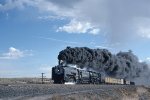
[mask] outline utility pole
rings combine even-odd
[[[41,73],[42,75],[42,84],[44,84],[44,74],[46,73]]]

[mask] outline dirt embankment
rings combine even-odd
[[[65,99],[70,100],[150,100],[150,93],[149,89],[142,87],[136,87],[138,88],[126,89],[124,88],[108,90],[107,89],[102,91],[94,91],[83,93],[75,94],[64,96],[57,95],[53,96],[50,100],[67,100]]]
[[[135,86],[117,85],[61,85],[55,84],[57,85],[51,84],[14,84],[12,85],[0,85],[0,100],[150,100],[150,89],[149,87],[139,86]]]
[[[96,89],[91,91],[83,92],[67,95],[55,95],[52,97],[48,99],[44,99],[47,100],[150,100],[150,89],[149,87],[139,86],[107,86],[109,87],[105,86],[103,88],[103,85],[101,89]]]

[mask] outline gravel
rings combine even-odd
[[[0,100],[7,99],[5,100],[13,99],[22,100],[22,98],[29,98],[38,97],[46,95],[51,96],[58,94],[59,95],[69,95],[87,93],[93,93],[97,94],[98,93],[102,93],[99,95],[102,95],[112,97],[118,97],[122,96],[123,93],[127,91],[132,91],[136,91],[136,86],[132,86],[116,85],[73,85],[55,84],[16,84],[12,85],[0,85]],[[118,91],[117,94],[115,93],[114,92],[114,91]],[[128,94],[131,92],[124,94],[126,95],[130,95]]]

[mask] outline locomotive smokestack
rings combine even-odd
[[[76,48],[67,47],[67,48],[61,51],[60,52],[58,56],[58,60],[62,60],[67,62],[66,63],[72,64],[76,64],[77,65],[81,68],[91,68],[97,70],[101,71],[100,72],[105,74],[105,75],[114,77],[118,78],[133,79],[137,80],[140,77],[145,75],[149,75],[149,71],[148,66],[146,63],[139,62],[138,57],[133,54],[131,50],[127,52],[120,52],[115,55],[116,54],[110,54],[112,53],[105,49],[92,49],[85,47],[74,47]]]

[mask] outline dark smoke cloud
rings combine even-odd
[[[61,51],[58,56],[58,60],[62,60],[66,62],[68,64],[76,64],[81,68],[94,69],[99,71],[103,74],[107,76],[110,76],[120,78],[131,79],[129,80],[140,81],[137,79],[141,79],[145,80],[147,75],[148,77],[149,75],[149,71],[148,66],[147,64],[143,62],[139,62],[138,57],[133,54],[131,50],[130,50],[127,52],[120,52],[115,55],[108,51],[109,50],[103,49],[92,49],[85,47],[74,47],[76,48],[67,47],[67,48]]]
[[[62,7],[73,8],[73,4],[74,5],[77,3],[83,1],[81,0],[46,0],[53,3]]]

